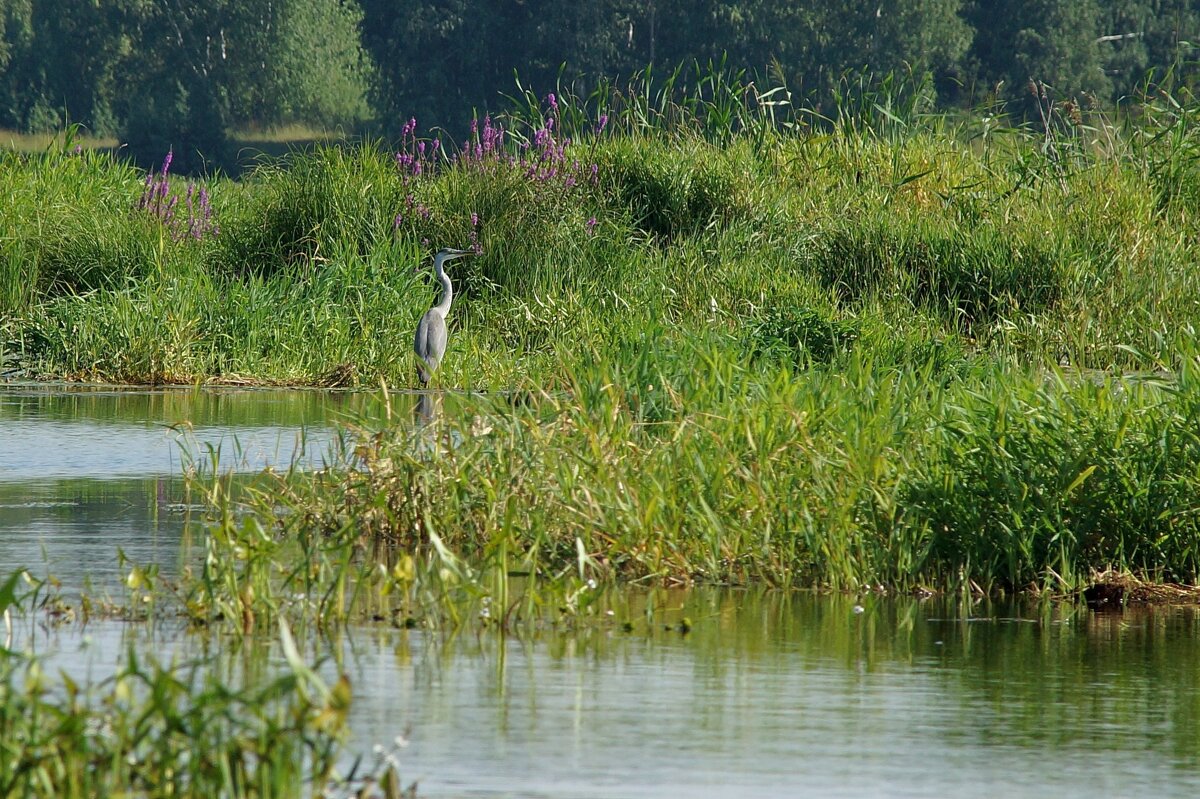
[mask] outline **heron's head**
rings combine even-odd
[[[451,248],[443,248],[435,255],[435,267],[439,264],[443,265],[451,261],[465,256],[469,256],[475,254],[470,250],[463,250]]]
[[[442,271],[443,267],[449,262],[465,256],[469,256],[475,254],[472,250],[463,250],[452,248],[443,248],[434,256],[434,268],[435,272]],[[413,273],[419,272],[422,264],[418,264]]]
[[[433,271],[437,272],[442,271],[443,267],[452,261],[465,256],[474,256],[475,253],[469,250],[457,250],[453,247],[443,247],[433,258]]]

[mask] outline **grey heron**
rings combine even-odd
[[[436,275],[442,286],[441,300],[423,315],[416,328],[414,342],[414,351],[418,357],[417,370],[422,389],[427,386],[433,373],[438,367],[445,352],[448,339],[448,332],[446,318],[451,306],[453,294],[453,287],[450,279],[445,270],[446,263],[464,256],[473,255],[472,251],[444,248],[435,255],[434,264]]]

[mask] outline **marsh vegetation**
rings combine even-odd
[[[379,404],[352,421],[353,459],[321,470],[280,468],[246,481],[195,463],[188,497],[207,508],[201,554],[167,579],[151,564],[127,563],[128,597],[104,610],[139,620],[167,617],[239,641],[292,629],[305,639],[360,622],[433,632],[633,629],[619,586],[704,584],[867,591],[1075,595],[1106,569],[1156,582],[1195,583],[1200,565],[1200,380],[1196,331],[1200,136],[1187,93],[1151,92],[1135,117],[1087,117],[1040,94],[1041,127],[1009,127],[997,116],[926,116],[917,89],[861,94],[831,119],[792,109],[785,94],[714,79],[697,96],[630,90],[611,97],[529,96],[509,116],[476,120],[470,140],[456,144],[407,125],[396,149],[373,142],[319,146],[261,166],[240,181],[176,179],[169,160],[149,174],[64,140],[35,157],[5,153],[0,168],[0,366],[8,376],[141,383],[340,385],[376,392]],[[185,737],[194,719],[172,702],[196,691],[221,718],[239,719],[243,701],[257,707],[248,727],[227,726],[183,779],[201,794],[267,784],[260,795],[304,790],[271,770],[279,762],[312,764],[309,786],[326,781],[344,697],[290,654],[284,683],[251,682],[245,696],[141,662],[92,692],[99,705],[124,708],[116,721],[46,695],[35,663],[5,655],[4,687],[12,735],[47,737],[46,759],[7,776],[86,794],[105,787],[85,779],[141,780],[129,770],[88,771],[114,757],[92,734],[132,719],[159,719]],[[450,348],[437,376],[463,409],[412,425],[412,331],[434,290],[414,269],[440,246],[471,247],[478,255],[456,265]],[[695,621],[677,614],[648,622],[686,636]],[[124,730],[117,739],[169,741],[149,727]],[[255,750],[265,734],[284,748]],[[60,714],[64,728],[36,721]]]
[[[457,266],[451,347],[439,374],[442,386],[526,397],[440,424],[463,427],[433,457],[395,423],[364,418],[361,469],[285,477],[257,515],[221,525],[214,541],[251,530],[274,548],[311,540],[309,556],[341,535],[386,568],[458,552],[484,571],[848,588],[868,586],[1074,591],[1097,569],[1190,583],[1196,576],[1197,134],[1187,94],[1149,93],[1139,115],[1118,123],[1042,99],[1042,129],[1005,127],[993,118],[922,115],[920,85],[862,92],[833,119],[816,119],[788,105],[784,94],[713,78],[697,95],[637,90],[601,99],[533,95],[504,119],[476,119],[471,139],[456,146],[408,124],[398,149],[338,144],[299,152],[240,181],[185,182],[170,176],[170,159],[149,175],[66,143],[36,157],[6,156],[1,261],[4,361],[25,374],[136,383],[231,381],[412,386],[411,332],[433,290],[413,269],[442,244],[472,247],[479,255]],[[287,498],[295,512],[280,519],[270,508]]]

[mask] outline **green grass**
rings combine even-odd
[[[823,124],[782,104],[745,103],[742,87],[709,82],[698,100],[624,95],[604,133],[589,102],[562,96],[555,129],[536,100],[506,121],[511,149],[471,148],[453,162],[409,136],[398,150],[422,171],[373,142],[306,148],[235,181],[209,181],[219,235],[175,240],[155,216],[134,208],[144,187],[139,171],[97,155],[56,152],[8,158],[0,179],[5,234],[0,269],[3,358],[33,374],[128,382],[258,381],[272,383],[414,386],[411,331],[435,290],[415,269],[439,246],[478,246],[480,255],[456,265],[451,346],[436,380],[442,388],[495,389],[538,398],[530,410],[478,412],[489,436],[470,435],[475,421],[444,421],[463,441],[436,458],[402,433],[365,424],[366,470],[292,477],[268,490],[258,515],[223,514],[214,542],[271,556],[205,578],[195,617],[256,618],[281,612],[270,585],[313,581],[344,616],[346,591],[382,591],[380,577],[406,558],[438,585],[448,557],[463,557],[475,576],[505,573],[515,558],[522,573],[788,585],[1077,589],[1095,569],[1120,568],[1160,579],[1197,579],[1192,435],[1200,228],[1191,193],[1196,161],[1194,99],[1158,97],[1120,130],[1101,117],[1076,121],[1050,108],[1047,129],[1004,128],[993,117],[929,118],[901,98],[846,110]],[[239,606],[244,581],[256,582],[260,607]],[[328,550],[328,569],[291,569],[285,564],[318,562]],[[282,502],[293,511],[280,522],[272,509]]]
[[[871,95],[825,122],[711,77],[695,96],[614,94],[603,134],[592,102],[560,95],[560,111],[545,161],[516,166],[493,150],[457,161],[426,157],[419,175],[377,143],[305,146],[240,178],[198,181],[211,195],[219,235],[175,238],[163,220],[139,208],[146,173],[66,139],[37,153],[0,155],[0,374],[140,383],[203,381],[413,387],[411,330],[435,296],[429,277],[413,272],[440,246],[478,246],[481,254],[456,265],[451,344],[436,384],[488,394],[438,397],[445,410],[429,424],[413,425],[407,397],[382,390],[356,423],[354,462],[314,472],[265,473],[246,484],[197,464],[189,485],[210,507],[203,553],[168,583],[154,564],[126,564],[127,608],[84,600],[81,613],[158,620],[174,614],[229,639],[278,636],[289,668],[232,685],[208,662],[164,664],[130,653],[119,674],[94,686],[47,679],[36,656],[0,649],[0,741],[0,784],[5,795],[157,795],[288,796],[357,789],[399,796],[397,775],[385,766],[351,789],[336,775],[350,686],[323,684],[289,644],[360,620],[433,629],[612,629],[622,584],[723,584],[818,589],[1073,594],[1104,570],[1187,584],[1200,580],[1200,364],[1195,100],[1162,96],[1119,130],[1102,118],[1076,123],[1051,112],[1048,131],[1001,127],[993,118],[923,118],[912,97]],[[508,120],[510,141],[541,141],[546,109],[529,95],[525,111]],[[17,575],[0,590],[0,609],[62,608],[58,599],[17,598]],[[189,182],[172,177],[171,193],[185,204]]]
[[[395,767],[386,760],[357,769],[353,782],[340,772],[352,689],[345,675],[329,686],[304,660],[286,624],[277,629],[285,667],[267,665],[268,646],[256,647],[241,654],[241,676],[231,675],[228,660],[215,654],[166,665],[131,642],[114,674],[94,683],[79,683],[65,673],[49,674],[41,656],[11,648],[12,624],[39,624],[33,613],[49,609],[43,587],[18,570],[0,586],[0,602],[10,639],[0,653],[0,791],[7,796],[48,797],[126,796],[131,797],[289,797],[342,794],[361,789],[383,797],[402,795]]]
[[[570,157],[597,169],[595,181],[537,181],[501,164],[447,166],[410,179],[376,145],[324,146],[263,167],[240,182],[210,181],[220,236],[174,241],[152,215],[134,209],[143,188],[139,171],[86,152],[7,157],[0,291],[6,350],[33,374],[129,382],[188,382],[233,376],[269,382],[319,384],[338,367],[362,383],[412,384],[409,331],[434,294],[430,281],[411,274],[436,246],[478,241],[483,255],[456,269],[455,335],[443,385],[514,387],[522,374],[541,386],[561,382],[571,366],[552,350],[566,340],[619,347],[639,330],[665,321],[677,336],[715,328],[740,333],[748,324],[805,310],[839,329],[854,329],[858,347],[912,336],[948,342],[968,355],[1109,370],[1142,367],[1131,348],[1156,361],[1171,360],[1162,337],[1191,326],[1196,304],[1194,215],[1162,193],[1163,167],[1145,156],[1136,136],[1117,153],[1086,151],[1068,164],[1048,161],[1036,136],[1016,133],[979,151],[968,124],[953,132],[934,125],[884,137],[853,129],[708,141],[684,129],[583,138]]]
[[[409,430],[376,421],[361,437],[358,469],[274,476],[238,515],[222,497],[226,517],[210,531],[210,572],[196,609],[200,619],[291,614],[278,597],[321,595],[324,603],[311,618],[332,620],[400,612],[437,624],[462,613],[446,606],[462,599],[509,595],[509,576],[523,574],[521,603],[508,621],[534,623],[587,580],[823,587],[856,592],[884,584],[894,590],[1075,591],[1107,568],[1168,581],[1195,582],[1200,566],[1198,391],[1194,365],[1172,380],[1081,379],[1076,375],[980,365],[950,373],[930,358],[923,368],[885,368],[853,358],[836,370],[816,366],[801,380],[784,368],[771,375],[738,361],[739,342],[722,338],[676,346],[660,342],[654,355],[582,369],[568,392],[519,407],[477,405],[476,413]]]

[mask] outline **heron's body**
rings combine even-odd
[[[438,367],[448,342],[448,332],[445,315],[432,307],[423,316],[416,329],[414,348],[420,360],[417,365],[419,379],[423,387],[428,384],[432,374]]]
[[[436,274],[442,288],[441,300],[423,315],[417,326],[414,339],[414,350],[418,357],[418,375],[422,388],[426,387],[430,381],[432,374],[439,366],[446,349],[448,341],[447,316],[450,310],[453,294],[453,287],[451,281],[444,268],[447,261],[472,253],[468,251],[456,250],[447,248],[442,250],[435,256],[434,263]]]

